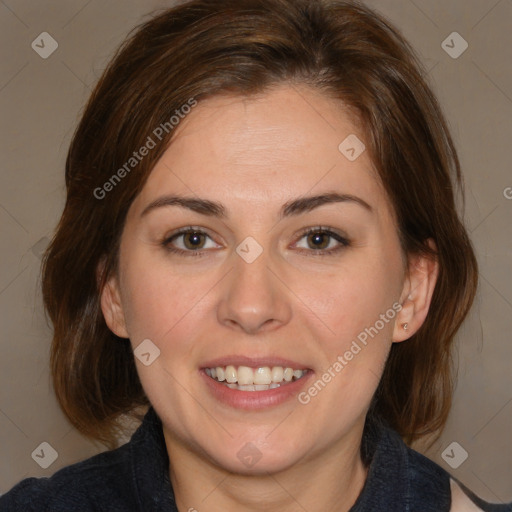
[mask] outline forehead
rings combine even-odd
[[[355,118],[341,102],[307,87],[282,86],[256,96],[216,96],[202,101],[180,122],[170,145],[155,166],[134,206],[139,207],[163,193],[175,193],[227,200],[245,207],[252,205],[257,208],[263,204],[270,208],[275,200],[276,208],[290,198],[330,190],[337,190],[370,198],[374,204],[384,201],[383,192],[368,153],[364,150],[357,159],[351,162],[339,148],[340,144],[347,139],[352,142],[356,136],[363,143],[365,137]]]

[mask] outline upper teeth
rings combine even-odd
[[[274,383],[280,383],[284,381],[289,382],[294,379],[299,379],[305,374],[307,370],[295,370],[289,367],[284,368],[280,366],[251,368],[247,366],[240,366],[236,367],[232,365],[224,367],[206,368],[205,371],[207,375],[220,382],[225,381],[232,384],[237,383],[240,385],[268,385]]]

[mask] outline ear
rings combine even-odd
[[[439,266],[437,258],[431,255],[418,254],[409,256],[408,261],[408,268],[402,291],[401,298],[402,309],[398,313],[394,328],[392,342],[400,342],[409,338],[417,332],[426,319],[429,310],[439,271]],[[436,250],[436,246],[433,240],[429,238],[428,245],[434,250]]]
[[[120,294],[118,278],[116,275],[113,275],[108,278],[101,290],[101,295],[100,299],[101,307],[106,323],[110,330],[116,335],[123,338],[129,338],[126,326],[126,322]],[[98,268],[98,276],[100,276],[104,270],[103,263]]]

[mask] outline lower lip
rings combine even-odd
[[[257,410],[279,405],[291,399],[296,398],[301,389],[304,388],[307,382],[313,376],[313,372],[309,371],[300,379],[285,384],[281,384],[280,387],[263,391],[244,391],[230,388],[208,376],[202,369],[201,372],[202,378],[204,378],[207,386],[215,398],[219,401],[231,407],[246,410]]]

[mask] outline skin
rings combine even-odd
[[[180,510],[245,511],[348,511],[363,487],[367,472],[359,455],[364,420],[393,342],[404,342],[421,326],[427,314],[437,275],[437,262],[421,257],[403,257],[393,211],[366,150],[352,163],[337,148],[350,133],[364,141],[365,136],[341,103],[307,87],[282,85],[255,97],[218,96],[199,103],[179,126],[172,143],[152,171],[143,189],[130,208],[121,240],[119,269],[102,292],[102,308],[109,327],[119,336],[130,338],[134,348],[148,338],[160,349],[160,356],[148,367],[136,360],[141,383],[163,423],[165,440],[171,463],[170,476]],[[198,370],[209,360],[233,354],[254,357],[276,356],[297,361],[311,370],[306,390],[346,351],[360,332],[372,325],[396,302],[404,307],[306,406],[295,398],[260,410],[242,410],[219,402],[209,390]],[[279,218],[282,205],[296,198],[334,192],[356,196],[370,205],[372,212],[355,202],[330,203],[292,217]],[[151,202],[167,194],[198,197],[222,203],[227,211],[224,218],[211,217],[176,205],[159,207],[141,215]],[[171,253],[162,242],[187,225],[206,231],[200,257]],[[348,247],[327,236],[324,249],[342,248],[329,254],[319,254],[314,241],[302,235],[304,228],[327,227],[349,239]],[[264,249],[255,261],[247,264],[235,249],[249,235]],[[261,459],[249,469],[236,455],[249,442],[261,453]],[[169,245],[186,251],[190,237],[181,236]]]

